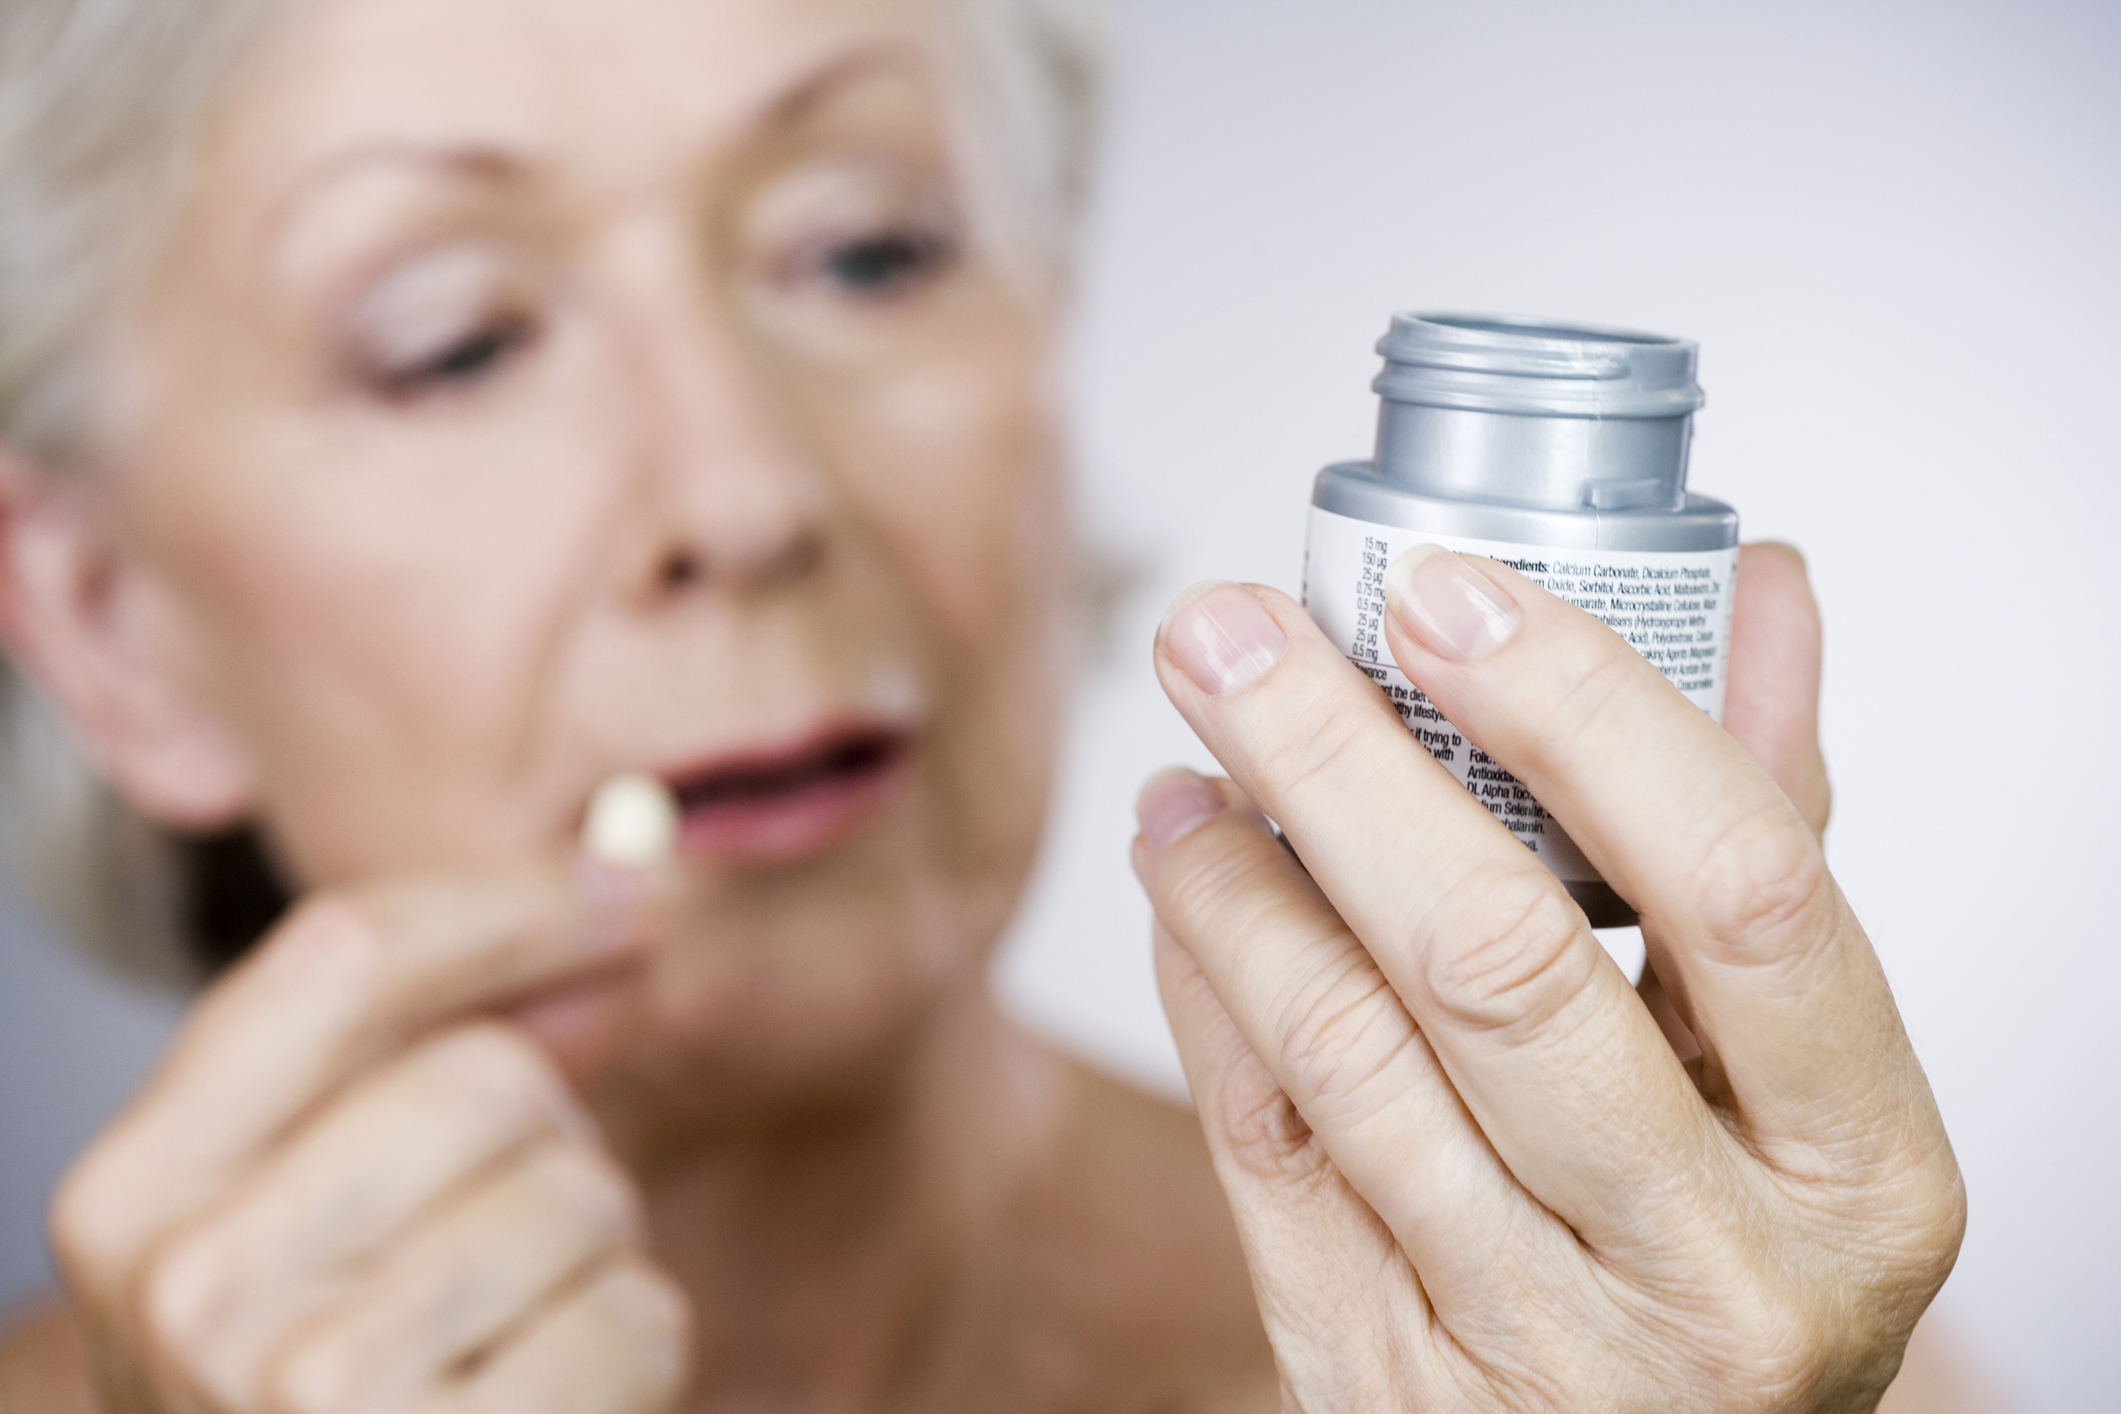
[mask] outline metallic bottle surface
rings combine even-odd
[[[1444,719],[1393,662],[1382,635],[1384,573],[1409,546],[1426,541],[1500,560],[1602,619],[1662,671],[1694,703],[1720,719],[1738,538],[1736,511],[1685,489],[1692,416],[1704,400],[1695,378],[1697,347],[1692,342],[1604,327],[1494,316],[1401,314],[1378,347],[1387,364],[1374,385],[1382,400],[1375,460],[1328,466],[1315,481],[1305,568],[1304,603],[1324,630],[1382,689],[1423,744],[1563,881],[1596,927],[1629,924],[1635,916],[1526,790]]]

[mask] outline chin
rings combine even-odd
[[[987,960],[1028,874],[1037,839],[1033,827],[1002,859],[987,855],[971,870],[936,859],[921,830],[883,831],[833,859],[802,867],[727,875],[705,883],[694,893],[664,949],[635,981],[627,1026],[609,1071],[611,1083],[663,1119],[680,1125],[761,1122],[803,1111],[859,1104],[898,1082],[946,1009],[985,997]]]

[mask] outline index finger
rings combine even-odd
[[[1259,806],[1282,825],[1316,880],[1412,1014],[1480,1128],[1521,1184],[1579,1234],[1602,1245],[1656,1236],[1670,1226],[1669,1173],[1705,1173],[1705,1166],[1668,1158],[1706,1156],[1716,1141],[1710,1118],[1663,1036],[1558,880],[1409,734],[1387,702],[1286,595],[1254,587],[1218,584],[1182,596],[1158,637],[1157,667],[1167,694],[1215,756]],[[1277,952],[1254,965],[1301,968],[1303,960]]]
[[[516,866],[474,874],[391,881],[306,902],[198,1005],[156,1075],[62,1189],[54,1208],[54,1239],[63,1259],[91,1280],[119,1280],[156,1232],[210,1200],[240,1168],[270,1146],[322,1096],[381,1052],[448,1018],[638,957],[650,933],[647,880],[604,867]]]

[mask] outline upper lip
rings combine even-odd
[[[884,764],[902,754],[911,745],[912,734],[903,723],[870,720],[832,722],[781,744],[744,749],[657,772],[672,792],[681,811],[771,797],[844,773]]]

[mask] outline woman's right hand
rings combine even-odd
[[[198,1006],[147,1089],[66,1177],[52,1211],[52,1244],[90,1348],[107,1414],[335,1414],[356,1410],[645,1414],[665,1408],[684,1382],[687,1342],[684,1298],[644,1255],[637,1196],[563,1076],[527,1033],[480,1011],[624,961],[643,944],[621,909],[597,908],[558,871],[517,870],[485,877],[376,887],[308,901]]]

